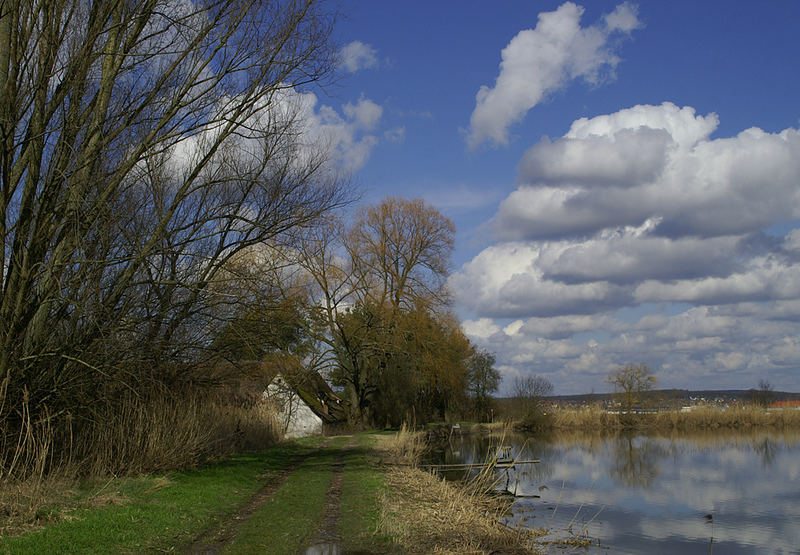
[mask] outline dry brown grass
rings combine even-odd
[[[534,540],[540,533],[527,529],[511,529],[502,523],[502,515],[509,509],[509,499],[487,494],[493,484],[493,472],[488,470],[466,484],[455,484],[412,466],[391,466],[387,472],[389,491],[382,496],[380,511],[380,532],[392,538],[399,548],[410,553],[535,553]],[[416,465],[424,448],[424,434],[403,428],[399,433],[383,439],[377,448],[399,465]]]
[[[7,481],[0,482],[0,536],[17,534],[32,530],[51,522],[55,519],[61,520],[65,517],[62,511],[55,512],[47,509],[54,506],[63,507],[69,505],[75,493],[72,488],[75,484],[74,480],[53,476],[48,476],[41,478],[32,478],[22,481]]]
[[[619,423],[616,415],[608,414],[600,405],[592,405],[576,409],[556,409],[548,410],[548,414],[550,421],[552,427],[562,429],[577,429],[591,431],[598,431],[617,427]]]
[[[128,474],[160,471],[194,466],[203,461],[239,451],[255,449],[276,443],[280,438],[278,425],[272,410],[264,404],[254,403],[247,405],[228,404],[224,398],[208,395],[186,394],[177,399],[167,395],[158,395],[145,399],[131,395],[106,419],[97,421],[82,434],[78,452],[87,454],[81,459],[81,473],[89,475]]]
[[[143,396],[131,393],[120,398],[113,406],[97,409],[91,418],[75,424],[70,416],[44,417],[35,422],[30,421],[24,408],[22,425],[13,430],[0,423],[0,482],[42,480],[47,475],[77,475],[90,476],[131,474],[189,467],[203,461],[236,452],[261,448],[276,443],[281,437],[274,411],[264,403],[235,404],[220,395],[192,393],[174,395],[164,392]]]
[[[404,423],[398,433],[391,436],[384,437],[377,447],[381,454],[383,459],[392,464],[407,465],[414,466],[418,464],[427,447],[424,432],[412,430]]]
[[[489,496],[465,489],[419,469],[406,467],[393,467],[388,470],[387,479],[390,491],[381,498],[380,532],[391,537],[400,548],[411,553],[493,553],[499,551],[505,553],[529,553],[536,552],[534,541],[536,533],[526,529],[512,529],[502,524],[501,519],[503,513],[508,507],[508,500]]]
[[[77,427],[68,417],[43,419],[37,422],[23,421],[23,426],[13,434],[4,423],[0,423],[0,438],[6,438],[0,456],[0,534],[31,529],[50,521],[54,513],[46,507],[68,506],[79,477],[119,476],[190,467],[204,461],[237,452],[265,447],[280,440],[279,428],[272,409],[263,403],[231,404],[221,395],[184,395],[179,398],[169,395],[131,396],[121,400],[115,410],[99,414],[94,420]],[[116,504],[120,499],[99,494],[93,503]]]
[[[760,407],[735,405],[724,410],[710,406],[697,408],[686,413],[676,410],[647,414],[631,415],[625,426],[656,431],[682,431],[733,429],[739,430],[748,429],[800,429],[800,411],[791,409],[769,410]],[[550,409],[548,413],[550,427],[561,430],[604,431],[623,428],[618,415],[608,413],[599,405],[574,409]]]
[[[800,411],[791,409],[771,410],[753,406],[733,406],[723,410],[712,407],[700,407],[688,412],[671,411],[651,415],[655,427],[662,429],[673,429],[678,431],[729,429],[748,429],[752,428],[775,429],[781,429],[800,428]]]

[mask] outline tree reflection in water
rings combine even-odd
[[[767,437],[765,437],[754,444],[754,451],[760,455],[763,468],[767,468],[772,465],[775,459],[778,449],[774,441]]]
[[[665,449],[661,446],[659,441],[649,437],[641,436],[636,437],[626,434],[618,437],[613,445],[614,450],[612,463],[609,468],[609,474],[611,478],[621,485],[644,488],[649,487],[658,475],[658,460],[666,455]]]
[[[744,554],[770,552],[795,553],[800,542],[800,486],[796,477],[800,471],[800,431],[728,430],[713,430],[632,435],[558,431],[552,435],[522,436],[508,433],[500,439],[466,435],[448,446],[463,462],[482,461],[500,442],[511,447],[514,455],[527,459],[542,459],[540,464],[519,466],[519,494],[506,517],[508,526],[548,527],[554,536],[567,535],[580,524],[594,543],[582,551],[587,555],[606,555],[612,553],[719,553]],[[451,479],[463,479],[463,472],[447,476]]]

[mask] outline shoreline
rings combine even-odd
[[[563,431],[616,432],[627,431],[668,433],[672,432],[769,430],[773,431],[800,430],[800,409],[769,409],[758,407],[731,407],[724,409],[713,407],[702,407],[689,411],[673,410],[645,413],[622,414],[610,412],[596,406],[574,409],[547,409],[536,415],[535,421],[527,424],[520,418],[510,418],[489,423],[459,422],[457,431],[453,431],[453,425],[442,423],[429,424],[423,431],[432,439],[446,439],[454,433],[467,434],[488,434],[502,432],[556,432]]]

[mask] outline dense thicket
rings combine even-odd
[[[354,419],[379,424],[443,418],[450,411],[466,412],[470,359],[476,354],[449,311],[445,283],[455,231],[451,221],[423,201],[392,198],[362,209],[349,226],[332,215],[348,200],[342,181],[303,118],[302,87],[328,78],[335,56],[330,41],[332,18],[316,0],[0,0],[0,246],[2,253],[0,304],[0,479],[55,464],[61,456],[114,472],[151,467],[156,460],[194,461],[208,443],[221,444],[207,429],[220,415],[206,409],[212,405],[229,415],[225,402],[252,403],[263,385],[252,379],[265,368],[318,369],[347,392]],[[238,373],[255,385],[248,395],[230,385]],[[236,393],[226,400],[212,387],[222,383]],[[162,448],[188,444],[184,452],[165,455]],[[130,458],[135,452],[150,453],[135,464]]]
[[[67,418],[73,424],[97,422],[126,395],[140,396],[148,382],[163,382],[162,368],[178,369],[168,379],[179,381],[190,365],[208,358],[208,344],[235,315],[246,320],[251,309],[262,303],[264,290],[232,295],[232,283],[249,277],[232,270],[234,257],[256,245],[280,246],[342,202],[343,192],[324,163],[324,155],[300,132],[296,88],[325,78],[332,69],[331,20],[313,0],[19,0],[0,2],[0,240],[3,267],[0,306],[0,450],[19,449],[21,429],[32,422]]]

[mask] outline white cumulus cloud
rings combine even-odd
[[[502,51],[500,69],[494,87],[482,86],[476,96],[476,106],[471,116],[468,140],[469,147],[474,148],[486,141],[501,145],[508,144],[508,127],[523,118],[528,111],[542,101],[548,94],[564,87],[572,81],[581,78],[590,83],[596,83],[618,65],[619,59],[609,41],[610,37],[617,33],[627,33],[640,26],[635,5],[623,3],[594,26],[582,27],[579,21],[585,9],[571,2],[566,2],[555,11],[539,13],[537,27],[519,32]]]
[[[504,200],[489,225],[497,239],[451,276],[449,283],[455,297],[476,319],[464,331],[478,344],[495,352],[510,374],[543,373],[563,391],[586,391],[585,384],[602,385],[602,375],[617,365],[640,361],[652,365],[664,387],[686,386],[686,375],[705,387],[750,387],[762,375],[777,383],[797,384],[800,354],[800,229],[791,229],[800,217],[800,130],[792,128],[773,133],[752,127],[730,137],[714,136],[720,121],[715,114],[700,115],[692,108],[666,103],[658,106],[642,105],[574,122],[562,138],[543,140],[529,149],[519,164],[519,187]]]
[[[520,164],[520,187],[504,201],[492,224],[500,240],[543,239],[558,236],[594,233],[615,226],[639,225],[651,218],[660,218],[658,233],[667,236],[716,236],[753,232],[776,222],[800,217],[800,190],[797,186],[797,177],[800,173],[800,131],[791,128],[775,134],[751,127],[733,137],[709,138],[719,123],[716,115],[700,116],[690,107],[680,108],[669,102],[658,106],[638,106],[595,118],[577,120],[565,136],[555,141],[546,140],[528,149]]]
[[[341,67],[352,73],[362,69],[370,69],[378,67],[379,63],[376,49],[371,46],[360,41],[353,41],[339,50],[339,59]]]

